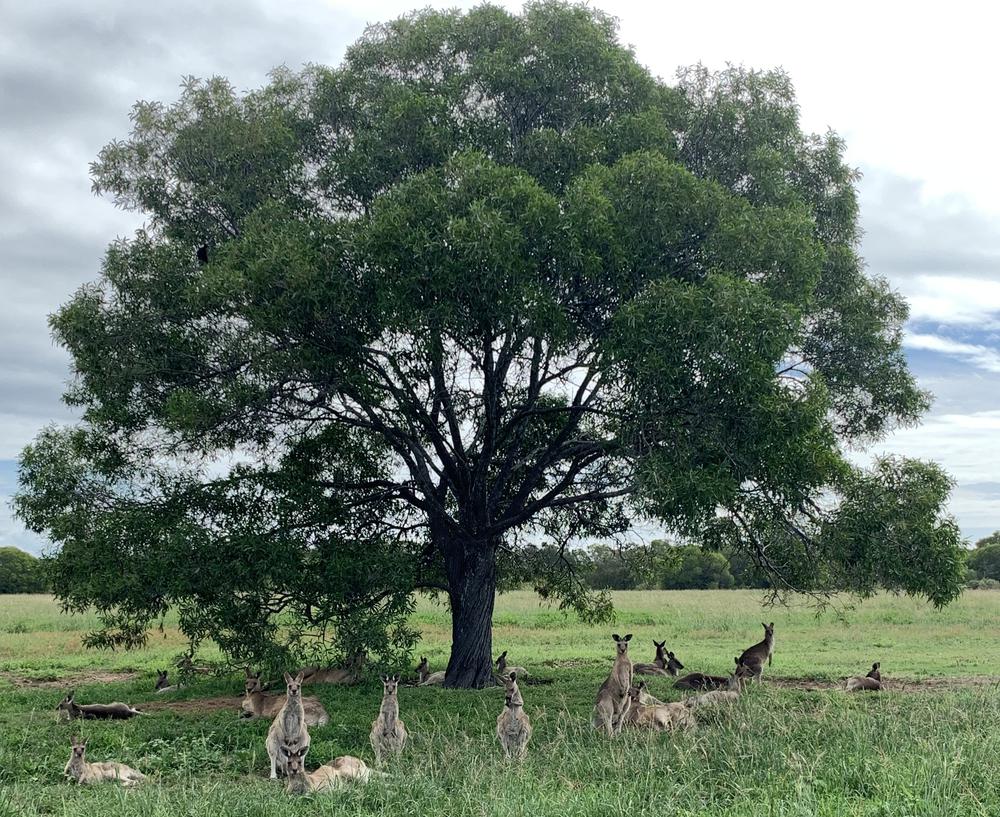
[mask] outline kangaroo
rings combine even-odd
[[[308,749],[310,741],[301,693],[302,675],[298,674],[294,678],[286,672],[284,676],[286,687],[285,703],[274,719],[268,731],[266,742],[266,747],[271,763],[270,778],[276,779],[278,770],[286,772],[285,761],[286,757],[281,750],[283,745],[293,745],[301,749]]]
[[[85,785],[111,781],[118,781],[122,787],[134,787],[145,779],[145,775],[124,764],[115,762],[108,762],[88,763],[85,759],[85,750],[87,741],[72,736],[72,747],[70,759],[63,770],[66,777],[74,780],[80,785]]]
[[[666,676],[677,676],[679,670],[684,668],[683,664],[678,660],[673,652],[665,650],[665,642],[657,642],[654,639],[653,643],[656,651],[654,660],[651,664],[641,663],[633,665],[633,672],[638,674]]]
[[[193,647],[187,651],[176,663],[177,668],[185,675],[194,674],[211,674],[213,671],[212,667],[195,665],[193,661],[194,655]]]
[[[679,689],[696,690],[726,689],[730,678],[726,676],[709,675],[697,672],[688,674],[678,679],[674,682],[674,687]]]
[[[354,685],[360,680],[364,656],[364,652],[356,652],[351,656],[346,667],[342,668],[322,668],[315,666],[302,667],[299,672],[303,674],[303,685],[320,683],[344,685]]]
[[[438,685],[443,684],[446,675],[446,671],[429,672],[428,660],[425,656],[421,656],[421,660],[416,669],[418,676],[418,686],[431,685]]]
[[[596,728],[605,731],[609,737],[619,731],[628,709],[629,692],[632,682],[632,663],[628,653],[628,643],[633,636],[629,633],[622,639],[616,632],[612,637],[616,644],[616,656],[611,672],[598,691],[593,717],[593,723]]]
[[[70,721],[78,718],[91,719],[128,719],[143,713],[125,703],[115,702],[108,704],[89,704],[79,705],[74,701],[75,690],[71,690],[56,707],[56,711],[61,713]]]
[[[851,677],[846,680],[846,691],[882,691],[882,684],[880,670],[880,662],[872,664],[872,668],[865,677]]]
[[[370,734],[370,741],[376,756],[376,763],[380,765],[387,755],[401,753],[409,736],[403,722],[399,717],[398,692],[398,676],[382,676],[383,688],[384,692],[379,714],[373,722]]]
[[[498,717],[496,733],[507,758],[524,759],[533,729],[523,707],[524,702],[518,687],[516,671],[510,671],[505,680],[505,707]]]
[[[716,689],[690,698],[684,702],[686,706],[693,709],[705,706],[731,703],[738,699],[748,678],[752,674],[745,666],[740,665],[734,673],[727,678],[726,689]]]
[[[350,756],[339,756],[311,773],[305,770],[304,760],[309,748],[291,744],[282,744],[281,751],[287,776],[286,791],[290,794],[304,794],[331,791],[350,781],[367,782],[374,773],[361,759]]]
[[[504,650],[495,662],[496,666],[496,674],[500,683],[506,684],[508,678],[511,671],[521,678],[528,678],[528,673],[524,668],[519,666],[512,666],[508,665],[507,660],[508,651]]]
[[[177,691],[181,685],[178,684],[170,685],[168,679],[168,672],[165,670],[157,670],[157,679],[155,684],[154,691],[158,694]]]
[[[755,679],[760,680],[763,672],[763,666],[765,659],[770,667],[774,649],[774,622],[769,625],[761,623],[765,631],[764,639],[745,650],[738,659],[738,663],[749,667],[752,671]]]
[[[692,729],[696,727],[696,721],[686,706],[681,703],[653,704],[649,705],[643,704],[641,700],[645,685],[645,681],[638,684],[630,686],[628,695],[630,703],[627,722],[632,726],[660,731],[668,731],[678,729]]]
[[[263,685],[260,680],[261,673],[251,674],[248,668],[245,683],[245,695],[241,705],[240,717],[248,719],[259,718],[266,718],[273,719],[286,703],[286,695],[268,695],[263,692]],[[327,724],[329,720],[328,715],[318,698],[313,697],[303,697],[302,702],[305,712],[305,721],[308,726],[322,726]]]

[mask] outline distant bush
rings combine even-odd
[[[968,582],[967,586],[969,589],[984,590],[1000,590],[1000,581],[990,578],[983,578],[981,579],[974,579]]]
[[[39,593],[44,592],[48,589],[47,582],[42,564],[39,559],[15,547],[2,547],[0,551],[0,594],[29,593]]]
[[[996,538],[996,533],[992,536],[980,541],[977,545],[976,549],[970,552],[968,558],[968,567],[975,572],[978,579],[991,579],[1000,581],[1000,541],[989,541]]]

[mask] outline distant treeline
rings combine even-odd
[[[984,589],[1000,589],[1000,531],[996,531],[990,535],[976,542],[975,547],[970,553],[968,559],[968,583],[970,587]]]
[[[29,593],[42,593],[48,590],[48,584],[42,562],[32,555],[15,547],[0,547],[0,594]]]

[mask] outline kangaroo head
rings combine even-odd
[[[68,694],[67,693],[57,706],[55,711],[64,711],[68,712],[72,710],[74,703],[75,690],[71,690]]]
[[[249,668],[247,668],[245,682],[245,693],[248,695],[263,689],[263,686],[260,679],[262,673],[259,671],[255,674],[250,672]]]
[[[428,660],[426,656],[421,656],[420,662],[416,668],[416,672],[421,673],[427,672],[429,668]]]
[[[523,706],[524,702],[516,682],[516,672],[512,672],[504,679],[505,687],[505,702],[507,706]]]
[[[641,695],[646,686],[645,682],[641,682],[638,684],[633,684],[629,690],[629,697],[633,705],[638,706],[641,702]]]
[[[774,621],[769,624],[761,623],[765,631],[765,638],[773,638],[774,632]]]
[[[506,666],[506,658],[508,653],[507,649],[500,654],[495,663],[499,671],[502,671]]]
[[[309,749],[309,745],[301,746],[297,742],[292,744],[284,743],[281,746],[281,753],[285,760],[286,772],[289,777],[297,776],[304,774],[304,760]]]
[[[158,690],[165,687],[169,685],[168,679],[168,675],[167,671],[162,671],[158,670],[156,683],[154,689]]]
[[[288,699],[300,697],[302,682],[304,677],[304,673],[300,672],[293,678],[289,673],[285,672],[283,676],[286,683],[286,688]]]
[[[880,662],[874,662],[871,669],[867,675],[867,677],[874,678],[880,680]]]
[[[397,692],[398,682],[399,676],[391,676],[385,675],[380,677],[383,683],[384,696],[394,696]]]
[[[745,664],[741,663],[738,657],[736,659],[736,668],[734,672],[734,677],[738,679],[741,683],[745,683],[748,679],[752,678],[754,674],[752,669]]]
[[[672,651],[667,651],[667,670],[672,674],[676,674],[677,671],[684,669],[684,665],[676,657]]]
[[[87,741],[76,736],[72,736],[71,739],[72,755],[72,759],[78,759],[82,761],[85,755],[85,750]]]
[[[617,655],[627,655],[628,643],[632,638],[632,634],[628,634],[623,638],[616,633],[611,636],[616,643],[617,651]]]

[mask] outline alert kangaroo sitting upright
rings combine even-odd
[[[667,676],[676,676],[679,670],[684,668],[673,652],[665,650],[665,642],[658,642],[654,640],[655,656],[653,663],[641,663],[633,665],[633,672],[637,674]]]
[[[408,737],[407,731],[403,722],[399,717],[398,694],[398,676],[382,676],[384,692],[379,714],[372,724],[370,735],[370,741],[376,756],[376,761],[379,765],[387,755],[396,755],[402,752]]]
[[[880,662],[875,662],[870,670],[865,677],[851,677],[846,680],[846,691],[878,691],[882,690],[882,683],[880,671]]]
[[[649,704],[642,703],[642,697],[645,687],[645,682],[641,682],[637,685],[632,685],[629,690],[629,708],[627,721],[631,726],[651,729],[659,731],[666,731],[678,729],[690,729],[696,727],[696,722],[688,709],[683,703]]]
[[[622,639],[616,632],[612,637],[616,644],[616,657],[610,674],[598,691],[593,717],[593,725],[610,736],[617,733],[627,712],[629,690],[632,684],[632,663],[628,653],[628,643],[633,636],[629,633]]]
[[[282,751],[282,745],[288,745],[308,749],[310,741],[301,693],[301,673],[294,677],[285,672],[284,677],[286,684],[286,701],[270,726],[266,741],[266,747],[271,763],[270,778],[275,779],[279,770],[286,772],[285,755]]]
[[[311,773],[305,770],[305,757],[309,750],[308,746],[303,747],[296,744],[282,744],[281,751],[287,778],[286,791],[290,794],[304,794],[331,791],[350,781],[367,782],[373,773],[361,759],[350,756],[339,756]]]
[[[752,671],[754,678],[759,680],[762,676],[763,670],[763,665],[765,661],[770,665],[774,650],[774,622],[769,625],[761,623],[765,631],[764,639],[748,648],[737,658],[737,663],[746,666]]]
[[[529,740],[533,731],[528,717],[523,708],[524,703],[517,684],[517,673],[511,670],[505,679],[505,707],[497,719],[497,726],[496,733],[507,758],[521,759],[525,756]]]
[[[75,780],[79,785],[86,785],[117,780],[123,787],[131,787],[137,785],[146,778],[143,774],[122,763],[112,762],[106,762],[88,763],[85,759],[86,740],[71,737],[72,746],[71,756],[63,771],[67,778]]]

